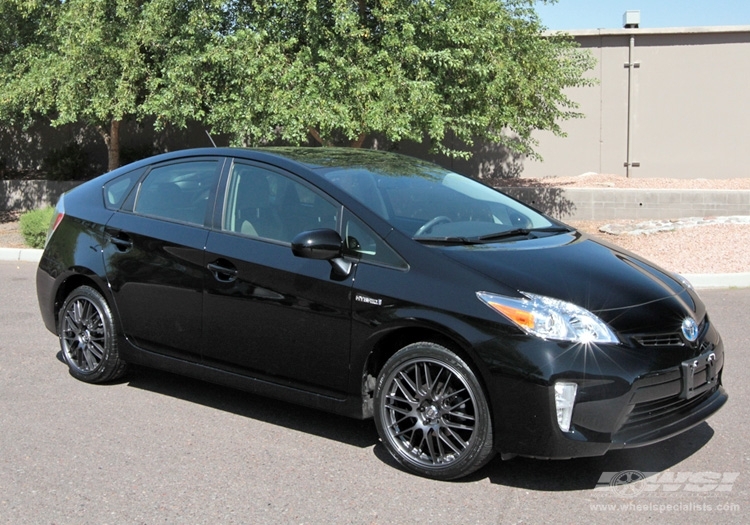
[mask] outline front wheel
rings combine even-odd
[[[88,286],[80,286],[69,294],[60,310],[58,330],[62,354],[71,374],[77,379],[91,383],[99,383],[119,378],[125,373],[126,363],[120,358],[117,345],[115,322],[108,304],[99,292]]]
[[[394,458],[407,469],[417,474],[435,479],[448,480],[468,475],[486,464],[494,456],[491,418],[488,404],[482,388],[469,366],[455,354],[446,348],[435,343],[421,342],[404,347],[388,360],[378,378],[375,394],[375,423],[382,441]]]

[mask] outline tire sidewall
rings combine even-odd
[[[392,456],[406,469],[421,476],[443,480],[454,479],[465,476],[480,468],[494,456],[491,414],[485,392],[473,371],[459,356],[445,347],[435,343],[420,342],[411,344],[401,349],[388,360],[379,374],[375,391],[375,423],[382,442]],[[457,460],[444,466],[428,468],[409,458],[399,446],[394,443],[386,431],[387,419],[384,397],[396,372],[407,363],[421,360],[436,361],[449,367],[461,375],[462,379],[472,391],[471,396],[474,401],[477,421],[470,445]]]
[[[70,374],[77,379],[90,383],[98,383],[112,379],[121,372],[116,369],[122,368],[117,348],[115,325],[110,308],[102,295],[92,287],[84,285],[77,288],[68,295],[58,315],[58,337],[63,358],[69,369]],[[65,315],[70,304],[80,298],[84,298],[93,304],[101,317],[105,332],[104,353],[99,364],[94,370],[87,372],[80,369],[71,361],[65,349],[63,326]]]

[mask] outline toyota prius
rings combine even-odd
[[[715,413],[728,399],[722,384],[724,345],[701,300],[686,280],[614,245],[598,241],[485,185],[422,160],[380,151],[324,148],[218,149],[181,150],[130,164],[78,186],[60,198],[37,274],[38,299],[45,326],[58,336],[65,362],[74,378],[95,384],[123,377],[130,363],[153,367],[356,418],[373,418],[382,443],[406,470],[435,479],[454,479],[478,470],[495,455],[564,458],[601,455],[610,450],[648,445],[686,431]]]

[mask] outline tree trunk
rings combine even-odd
[[[309,127],[308,130],[309,133],[321,146],[328,147],[334,146],[330,141],[324,141],[317,130],[313,127]],[[348,147],[355,148],[361,148],[367,136],[365,133],[361,133],[356,139],[351,141]]]
[[[308,131],[313,138],[322,146],[327,146],[330,145],[323,141],[322,137],[320,135],[316,129],[312,127],[308,127]]]
[[[367,135],[365,133],[361,133],[358,138],[350,143],[350,147],[355,148],[361,148],[365,140]]]
[[[108,150],[108,172],[120,167],[120,141],[119,130],[121,121],[113,119],[110,122],[109,130],[103,127],[98,127],[98,129],[103,138]]]

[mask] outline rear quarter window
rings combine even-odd
[[[105,207],[112,210],[119,210],[127,197],[133,189],[136,183],[146,168],[140,168],[124,174],[110,181],[103,186],[103,194]]]

